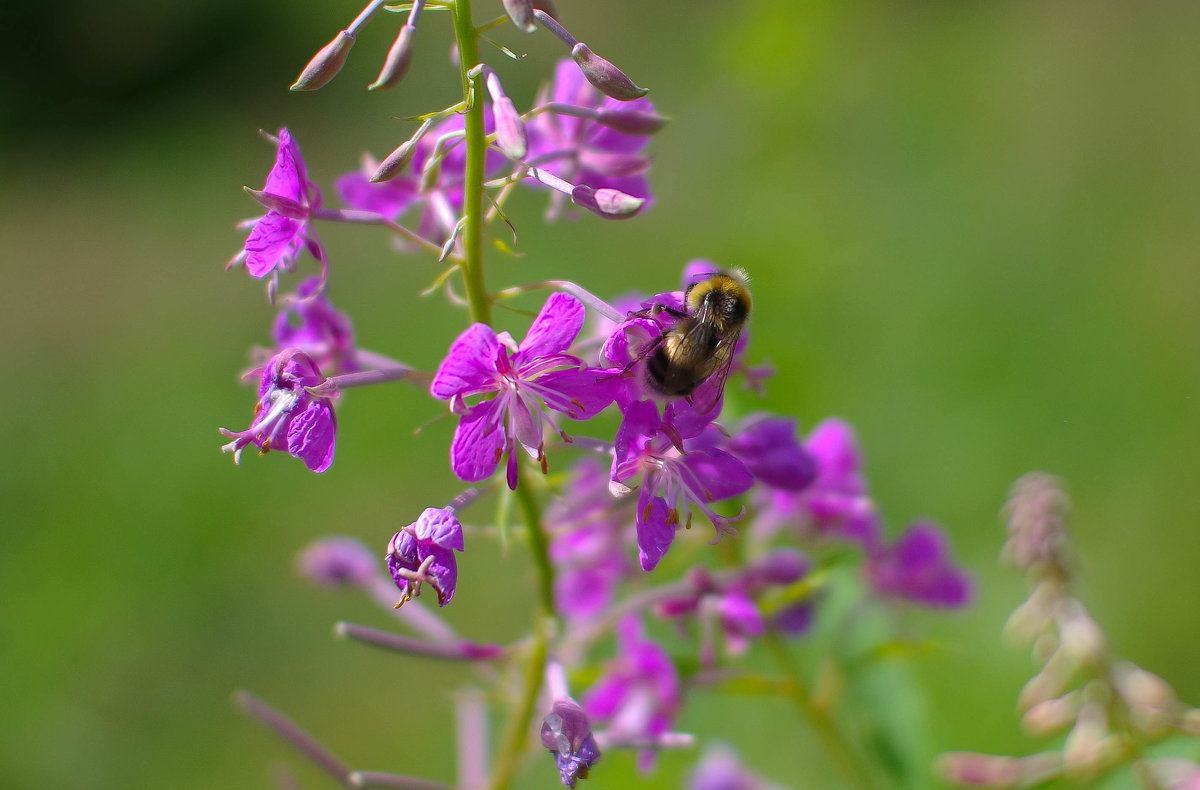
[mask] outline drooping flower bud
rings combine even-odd
[[[601,756],[587,716],[582,707],[568,696],[554,700],[550,713],[544,718],[540,733],[542,743],[554,756],[563,784],[571,788],[576,787],[576,781],[587,777],[590,768]]]
[[[637,198],[614,189],[602,189],[596,190],[589,186],[580,184],[574,187],[571,193],[571,199],[573,203],[605,219],[625,219],[635,216],[647,201],[643,198]]]
[[[1033,705],[1021,718],[1021,724],[1027,733],[1037,737],[1048,736],[1064,730],[1075,721],[1080,708],[1082,695],[1076,690],[1060,697],[1044,700]]]
[[[411,24],[405,24],[401,28],[397,36],[386,55],[384,63],[375,81],[368,86],[368,90],[375,90],[389,88],[401,81],[406,74],[411,62],[413,51],[413,42],[416,32],[416,27]]]
[[[604,94],[620,101],[631,101],[646,95],[649,91],[636,85],[633,81],[611,62],[595,54],[586,44],[579,42],[572,47],[571,56],[589,82]]]
[[[370,183],[377,183],[387,181],[397,176],[406,168],[413,158],[416,148],[416,139],[411,139],[404,142],[390,153],[378,166],[369,178]]]
[[[311,59],[289,90],[296,91],[318,90],[334,78],[343,66],[355,41],[355,36],[346,30],[342,30]]]
[[[1156,736],[1166,731],[1176,719],[1178,704],[1174,691],[1168,683],[1160,677],[1130,662],[1120,662],[1113,667],[1112,679],[1118,693],[1129,708],[1130,721],[1139,730],[1151,736]]]
[[[635,110],[614,110],[601,108],[595,116],[598,123],[626,134],[643,136],[653,134],[661,130],[670,119],[655,113]]]
[[[527,33],[533,33],[537,27],[533,17],[534,7],[532,0],[503,0],[504,7],[509,17],[518,28]]]

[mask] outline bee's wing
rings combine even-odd
[[[688,399],[694,408],[701,412],[719,411],[726,383],[732,369],[734,354],[740,335],[740,330],[719,339],[711,354],[712,370],[704,381]]]

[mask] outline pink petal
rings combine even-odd
[[[455,395],[465,395],[496,388],[494,382],[497,374],[495,364],[498,341],[494,331],[486,324],[473,324],[456,339],[436,372],[430,388],[431,394],[440,399],[448,399]]]
[[[319,400],[312,403],[303,411],[294,417],[288,426],[287,437],[287,452],[303,461],[310,470],[318,473],[326,471],[332,463],[334,457],[336,433],[336,419],[332,408],[327,401]]]
[[[255,277],[262,277],[271,272],[288,252],[297,235],[301,231],[302,223],[270,210],[253,227],[244,245],[246,253],[245,263],[249,274]]]
[[[572,296],[562,293],[555,293],[548,298],[513,358],[514,365],[518,366],[540,357],[565,351],[571,344],[583,326],[586,312],[582,304]]]
[[[728,453],[719,450],[691,452],[681,460],[694,474],[702,488],[694,492],[700,497],[701,501],[719,501],[744,493],[752,487],[754,478],[741,461]]]
[[[640,496],[638,504],[639,508],[636,521],[637,539],[639,550],[639,561],[644,572],[653,570],[669,548],[675,537],[675,527],[667,522],[668,506],[663,498],[655,496],[647,502],[642,502],[648,497]]]
[[[484,401],[471,409],[462,417],[453,437],[450,453],[452,469],[459,478],[468,482],[484,480],[493,474],[501,456],[505,441],[505,433],[500,424],[494,401]]]

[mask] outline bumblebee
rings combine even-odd
[[[711,381],[714,392],[711,406],[720,399],[734,356],[734,352],[742,330],[748,319],[752,304],[746,273],[742,269],[717,270],[705,279],[692,283],[685,292],[682,312],[661,304],[651,308],[650,313],[665,312],[676,317],[676,321],[646,353],[645,380],[651,390],[666,398],[691,397],[702,384]]]

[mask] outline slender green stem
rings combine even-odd
[[[527,482],[516,488],[516,495],[526,523],[531,553],[538,577],[538,605],[535,610],[534,635],[523,677],[524,683],[522,698],[509,720],[500,746],[490,788],[494,790],[503,790],[508,787],[521,761],[529,734],[532,728],[535,709],[544,678],[550,638],[555,610],[553,568],[549,559],[548,543],[542,528],[541,509],[535,493]]]
[[[462,269],[471,318],[473,322],[490,323],[490,302],[484,283],[483,256],[483,185],[487,144],[484,132],[484,109],[480,79],[472,79],[468,72],[479,62],[478,34],[472,20],[470,0],[457,0],[454,6],[454,27],[459,56],[463,96],[468,105],[464,116],[465,128],[466,163],[464,180],[463,227],[461,239],[463,246]]]
[[[542,527],[540,503],[529,485],[526,483],[517,487],[516,494],[527,528],[531,557],[537,572],[539,604],[541,609],[539,617],[555,617],[557,612],[555,603],[554,588],[555,573],[549,554],[549,545]]]
[[[819,706],[813,704],[812,695],[796,668],[785,643],[777,633],[769,629],[764,637],[764,642],[776,664],[791,683],[793,689],[792,700],[799,713],[811,726],[823,743],[838,767],[853,785],[868,790],[873,786],[873,782],[859,758],[836,725],[828,711]]]
[[[520,703],[508,721],[497,755],[489,790],[506,790],[521,762],[543,680],[548,650],[549,629],[546,618],[538,617],[528,661],[523,677],[524,687]]]

